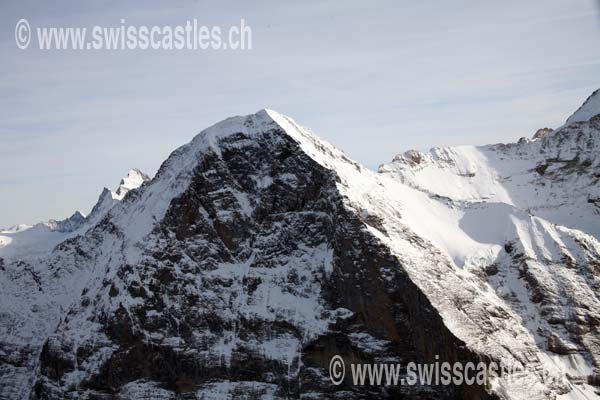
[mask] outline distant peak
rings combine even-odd
[[[75,219],[85,219],[85,214],[82,213],[78,210],[76,210],[71,217],[68,218],[72,220]]]
[[[567,119],[566,124],[569,124],[575,122],[589,121],[593,117],[600,114],[600,89],[595,90],[577,110],[576,112]]]
[[[132,168],[134,169],[129,170],[127,174],[121,181],[121,185],[129,183],[134,184],[141,181],[140,185],[144,182],[150,180],[150,178],[144,173],[138,169],[136,168]]]
[[[148,180],[150,179],[147,175],[138,169],[136,168],[130,169],[126,177],[133,177],[138,176]]]
[[[147,175],[138,169],[134,168],[128,171],[126,176],[121,179],[119,187],[115,193],[114,198],[121,200],[125,195],[125,194],[131,190],[139,188],[143,183],[149,181],[150,179]]]
[[[39,226],[43,226],[47,227],[50,231],[64,232],[62,233],[72,232],[76,230],[84,224],[86,218],[84,214],[79,211],[75,211],[71,216],[65,219],[57,221],[58,220],[51,219],[47,221],[36,225]]]

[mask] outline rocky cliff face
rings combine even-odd
[[[0,339],[0,395],[6,398],[71,399],[123,398],[179,399],[198,398],[412,398],[416,399],[553,398],[593,393],[599,354],[598,348],[600,244],[592,234],[559,226],[522,211],[513,204],[452,199],[406,181],[394,167],[380,173],[370,172],[287,117],[265,109],[251,116],[230,118],[206,130],[169,157],[152,180],[129,193],[89,227],[56,246],[50,254],[32,259],[22,256],[4,257],[0,273],[3,293]],[[524,385],[516,388],[504,377],[480,386],[352,386],[349,377],[340,387],[330,383],[328,372],[329,361],[335,353],[355,362],[426,362],[441,361],[508,362],[526,367]],[[475,221],[493,216],[494,227],[482,231]],[[558,376],[569,372],[567,380],[543,380],[547,373]],[[425,157],[415,153],[415,166]]]

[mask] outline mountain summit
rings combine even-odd
[[[252,398],[578,399],[592,398],[600,379],[600,248],[596,196],[600,126],[598,119],[570,124],[533,141],[504,145],[432,149],[431,153],[407,152],[373,173],[290,118],[268,109],[255,114],[229,118],[201,132],[189,143],[172,152],[151,181],[136,173],[121,183],[124,188],[130,180],[143,184],[109,207],[95,207],[89,225],[40,255],[0,253],[0,395],[9,398],[58,399],[69,398],[167,399]],[[496,362],[519,367],[519,384],[508,374],[474,386],[353,386],[350,376],[338,387],[329,380],[328,367],[334,354],[357,363]]]
[[[119,187],[115,193],[114,198],[118,200],[122,200],[123,198],[130,190],[139,188],[143,183],[148,181],[151,179],[145,174],[137,169],[131,169],[128,173],[121,181]]]

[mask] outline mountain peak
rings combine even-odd
[[[115,199],[121,200],[125,195],[129,191],[137,188],[141,186],[145,182],[151,179],[145,174],[138,169],[134,168],[129,171],[126,176],[121,179],[119,187],[115,193]]]
[[[52,231],[62,232],[64,233],[71,232],[76,230],[84,224],[86,217],[81,212],[77,210],[69,217],[65,219],[59,221],[52,219],[43,223],[39,224],[47,227]]]
[[[579,108],[567,119],[566,124],[577,122],[589,121],[593,117],[600,114],[600,89],[595,90]]]
[[[220,139],[233,135],[241,133],[251,136],[263,132],[269,128],[282,128],[289,136],[296,137],[299,130],[305,131],[307,128],[302,127],[291,118],[285,115],[271,109],[263,108],[253,114],[233,116],[225,119],[203,130],[192,139],[192,145],[196,145],[200,142],[215,144]]]
[[[225,119],[203,130],[192,139],[191,145],[198,150],[205,147],[213,147],[219,139],[240,133],[248,135],[253,135],[265,129],[268,125],[272,125],[275,121],[272,115],[281,115],[273,111],[265,109],[262,109],[253,114],[233,116]]]
[[[105,187],[104,187],[95,204],[87,218],[88,222],[92,224],[98,221],[116,204],[123,199],[128,192],[139,187],[144,183],[151,180],[148,176],[137,168],[132,168],[121,180],[119,186],[115,192]]]
[[[350,164],[355,168],[359,168],[357,163],[353,161],[339,149],[316,135],[309,129],[299,124],[292,118],[271,109],[263,108],[253,114],[231,117],[215,124],[196,135],[191,142],[177,149],[171,156],[178,159],[184,154],[188,154],[191,158],[187,161],[192,161],[193,155],[201,153],[210,148],[220,155],[219,142],[223,139],[238,134],[242,134],[250,138],[271,130],[278,130],[298,143],[306,154],[322,165],[332,167],[340,162]],[[174,159],[167,159],[166,164],[177,163],[181,167]],[[162,173],[162,166],[157,175]]]

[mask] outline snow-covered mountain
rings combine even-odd
[[[0,257],[29,258],[46,255],[58,244],[69,238],[79,235],[97,223],[116,204],[122,200],[129,191],[137,188],[150,179],[149,177],[137,169],[132,169],[120,182],[118,189],[114,192],[107,188],[104,188],[92,210],[87,217],[79,211],[75,211],[73,215],[63,220],[56,220],[52,219],[32,225],[20,224],[5,230],[0,230]]]
[[[557,131],[545,129],[538,131],[532,141],[524,138],[517,143],[480,146],[462,146],[431,149],[429,153],[410,151],[397,156],[391,163],[380,167],[379,172],[394,176],[405,184],[432,195],[442,196],[455,201],[469,204],[482,203],[497,203],[510,205],[556,224],[581,230],[600,240],[600,142],[599,138],[600,118],[593,118],[588,121],[571,122]],[[585,104],[591,103],[591,97]]]
[[[131,169],[128,173],[121,181],[117,190],[113,192],[109,188],[104,188],[100,195],[98,200],[88,217],[88,222],[91,224],[96,223],[105,216],[108,211],[116,204],[121,201],[130,190],[139,188],[144,183],[150,181],[149,177],[138,169]]]
[[[435,149],[429,154],[407,152],[373,173],[290,118],[266,109],[255,114],[227,119],[201,132],[189,143],[174,151],[151,181],[137,173],[122,182],[125,189],[146,182],[125,196],[105,190],[84,224],[44,253],[0,252],[0,396],[7,398],[61,399],[66,398],[170,399],[259,398],[570,399],[594,398],[600,379],[600,233],[596,200],[600,117],[568,123],[557,131],[546,131],[516,144]],[[517,384],[510,375],[494,379],[483,386],[438,386],[362,387],[331,384],[327,369],[334,354],[356,362],[433,362],[438,356],[444,361],[500,362],[523,367]]]

